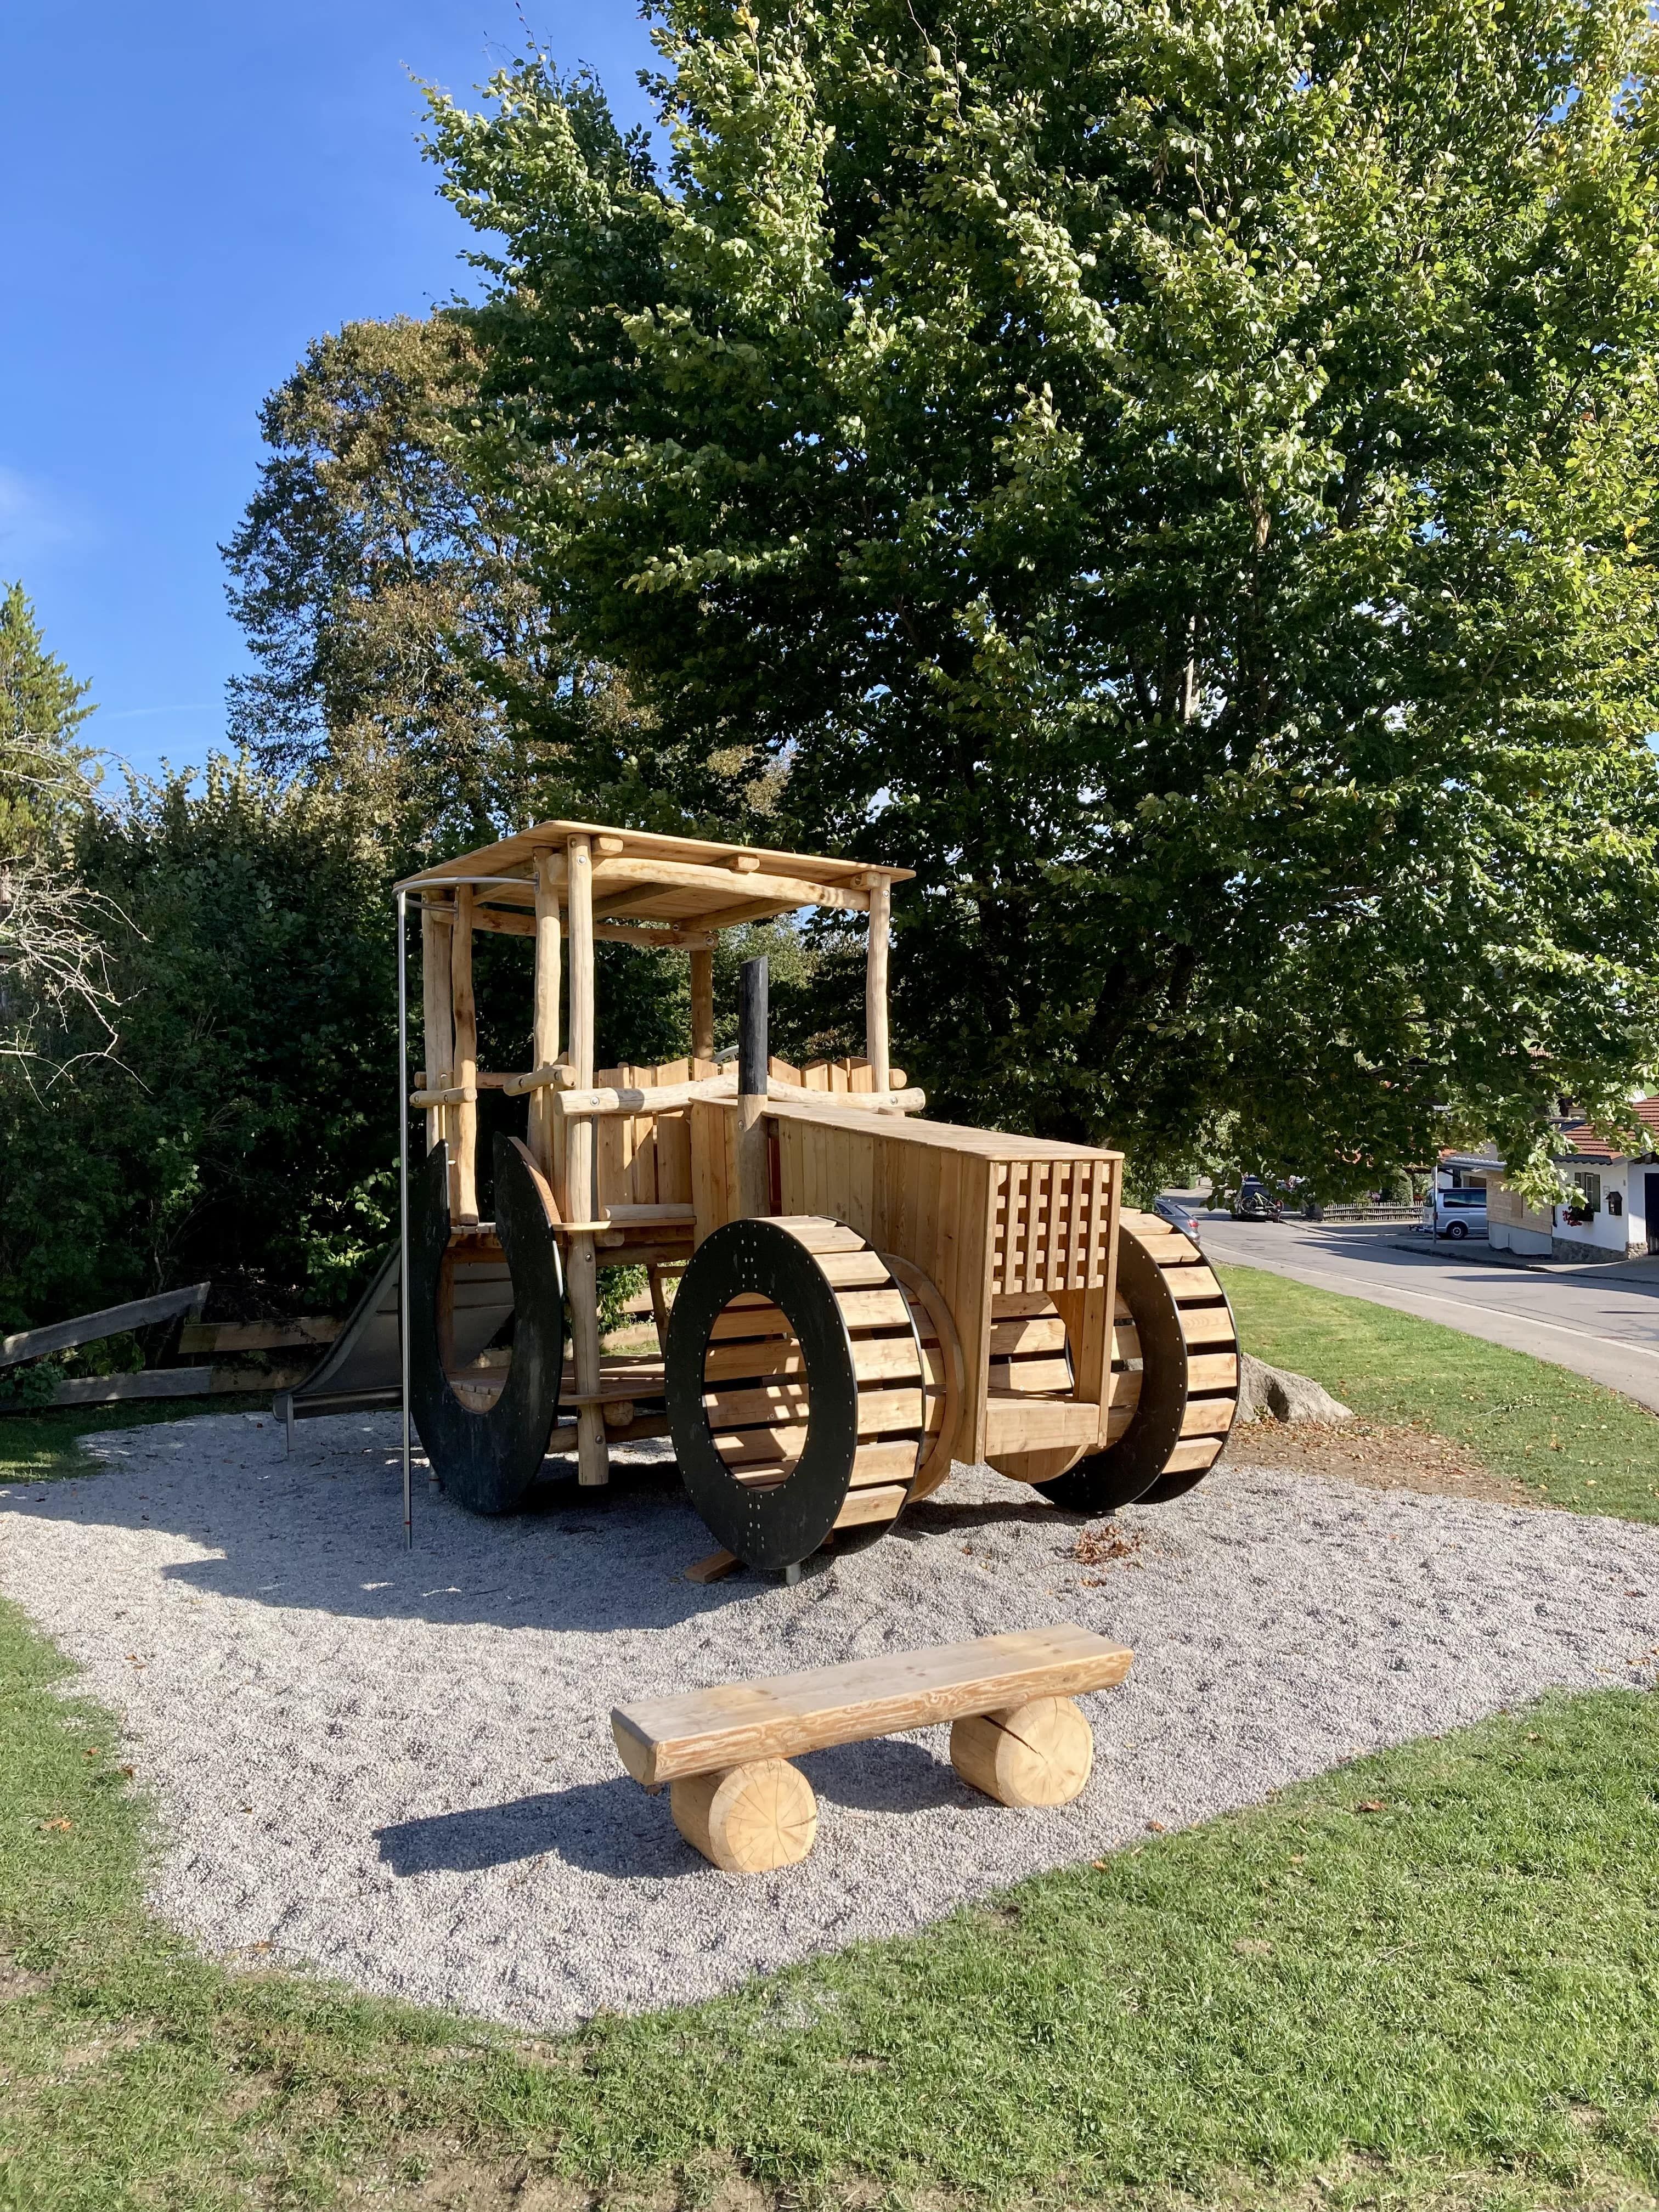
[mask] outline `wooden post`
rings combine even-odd
[[[869,902],[866,961],[866,1056],[870,1065],[872,1089],[879,1097],[890,1089],[890,1059],[887,993],[888,959],[890,913],[890,883],[887,878],[869,878]]]
[[[595,1054],[595,988],[591,839],[579,835],[568,842],[567,895],[569,932],[569,1055],[576,1087],[592,1087]],[[594,1238],[590,1232],[569,1237],[566,1258],[567,1291],[571,1312],[573,1360],[577,1395],[586,1399],[600,1389],[600,1356]],[[565,1135],[567,1178],[562,1202],[566,1219],[592,1221],[597,1218],[594,1126],[591,1119],[572,1122]],[[585,1401],[578,1407],[578,1480],[581,1486],[598,1486],[609,1483],[609,1458],[601,1407]]]
[[[558,1059],[562,951],[559,900],[555,883],[555,860],[551,851],[543,851],[536,856],[534,1009],[531,1066],[550,1066]],[[555,1158],[556,1116],[551,1090],[543,1088],[531,1094],[527,1131],[530,1152],[556,1190],[562,1180]]]
[[[477,1068],[477,1022],[472,971],[472,916],[475,894],[471,885],[458,887],[451,957],[455,1085],[476,1089]],[[476,1099],[459,1103],[453,1109],[457,1160],[453,1212],[460,1223],[475,1225],[478,1219],[476,1169],[477,1115]]]
[[[757,1218],[771,1213],[769,1151],[764,1118],[768,1086],[769,964],[764,957],[746,961],[741,969],[739,1048],[738,1154],[739,1212],[744,1218]]]
[[[422,909],[423,1052],[428,1089],[449,1088],[453,1082],[453,1051],[451,963],[453,916],[438,911],[423,894]],[[428,1152],[446,1135],[446,1109],[434,1107],[426,1113],[426,1138]]]
[[[691,1020],[691,1053],[695,1060],[712,1060],[714,1055],[713,950],[693,950],[690,955]]]

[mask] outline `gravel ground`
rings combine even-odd
[[[52,1634],[127,1726],[131,1757],[162,1808],[168,1844],[152,1885],[161,1913],[211,1948],[312,1966],[374,1990],[546,2031],[605,2008],[632,2011],[703,1997],[800,1956],[912,1929],[1012,1880],[1241,1804],[1363,1750],[1448,1728],[1558,1685],[1650,1684],[1659,1656],[1659,1528],[1227,1466],[1180,1504],[1120,1516],[1116,1542],[1078,1542],[1083,1522],[1039,1506],[985,1470],[964,1469],[884,1541],[791,1589],[745,1574],[701,1589],[680,1572],[710,1541],[664,1468],[641,1451],[608,1494],[550,1484],[535,1509],[497,1522],[471,1518],[419,1487],[414,1553],[401,1549],[393,1417],[349,1417],[304,1425],[289,1461],[275,1424],[233,1414],[88,1439],[105,1474],[0,1492],[0,1587]],[[1070,1619],[1136,1648],[1127,1685],[1084,1701],[1097,1725],[1097,1766],[1083,1798],[1060,1810],[1010,1812],[969,1792],[944,1759],[944,1731],[821,1753],[801,1760],[821,1798],[819,1843],[805,1866],[760,1878],[721,1875],[680,1841],[666,1808],[621,1773],[608,1729],[612,1703],[729,1679]]]

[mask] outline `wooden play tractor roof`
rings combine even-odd
[[[910,879],[913,870],[567,821],[550,821],[425,870],[399,888],[441,888],[447,880],[491,879],[480,891],[480,904],[532,908],[538,857],[550,855],[556,873],[565,866],[565,849],[572,836],[592,839],[592,909],[595,921],[660,924],[662,942],[672,944],[722,928],[772,918],[805,907],[867,912],[872,887]]]

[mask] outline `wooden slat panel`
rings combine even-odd
[[[739,1429],[717,1428],[712,1431],[714,1443],[728,1465],[734,1468],[758,1464],[792,1466],[805,1448],[809,1431],[805,1424],[781,1424]]]
[[[991,1392],[987,1400],[986,1457],[1021,1453],[1054,1446],[1095,1443],[1098,1434],[1099,1410],[1096,1406],[1072,1400],[1027,1396],[1022,1394]]]
[[[864,1441],[858,1445],[849,1483],[853,1488],[879,1482],[909,1482],[915,1474],[919,1448],[917,1439]]]
[[[1171,1474],[1207,1468],[1212,1463],[1221,1449],[1221,1438],[1215,1436],[1206,1436],[1177,1444],[1165,1464],[1164,1473]]]
[[[704,1359],[705,1382],[711,1384],[743,1378],[805,1373],[805,1356],[792,1337],[773,1336],[750,1342],[721,1343],[711,1346]],[[915,1340],[908,1333],[883,1337],[861,1336],[852,1340],[853,1366],[857,1381],[898,1382],[909,1379],[920,1383],[923,1373]]]
[[[780,1308],[768,1301],[757,1299],[730,1304],[715,1319],[712,1326],[711,1340],[715,1341],[734,1339],[793,1336],[790,1324]]]
[[[919,1431],[923,1424],[922,1394],[919,1387],[884,1389],[860,1388],[858,1396],[857,1419],[860,1438],[907,1431]]]
[[[1236,1341],[1235,1326],[1227,1308],[1224,1305],[1210,1308],[1179,1309],[1183,1336],[1188,1346],[1231,1345]]]
[[[1048,1316],[994,1322],[989,1338],[992,1358],[1008,1358],[1022,1353],[1063,1352],[1066,1343],[1066,1324],[1057,1312]]]
[[[1238,1362],[1236,1353],[1201,1353],[1189,1358],[1188,1377],[1189,1393],[1208,1390],[1237,1389],[1238,1380]]]
[[[704,1103],[694,1103],[688,1110],[691,1173],[691,1200],[696,1213],[695,1237],[699,1244],[726,1220],[724,1181],[725,1117],[719,1109]]]
[[[906,1486],[850,1489],[834,1524],[837,1529],[892,1520],[901,1511],[908,1494]]]
[[[908,1330],[910,1324],[909,1308],[899,1290],[890,1289],[852,1290],[839,1296],[836,1302],[849,1330],[900,1328]]]
[[[1225,1435],[1231,1425],[1237,1402],[1231,1396],[1221,1397],[1189,1399],[1184,1413],[1181,1432],[1182,1437],[1199,1435]]]
[[[890,1279],[886,1267],[874,1252],[817,1254],[820,1267],[830,1285],[838,1291],[843,1289],[872,1288],[886,1284]]]
[[[1031,1393],[1071,1393],[1073,1382],[1071,1365],[1066,1358],[1041,1358],[1007,1361],[993,1359],[990,1369],[990,1386],[994,1391],[1018,1391]]]
[[[782,1217],[779,1224],[809,1251],[816,1255],[830,1253],[857,1254],[863,1250],[863,1240],[854,1231],[832,1218]]]
[[[808,1394],[803,1382],[786,1381],[775,1385],[748,1388],[728,1388],[704,1394],[705,1414],[713,1431],[787,1422],[805,1423],[811,1418]]]

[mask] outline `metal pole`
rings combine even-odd
[[[399,1139],[399,1316],[403,1511],[405,1547],[412,1550],[412,1497],[410,1386],[409,1204],[408,1157],[409,1091],[407,1048],[406,892],[400,889],[397,895],[397,957],[398,1048],[398,1122]]]

